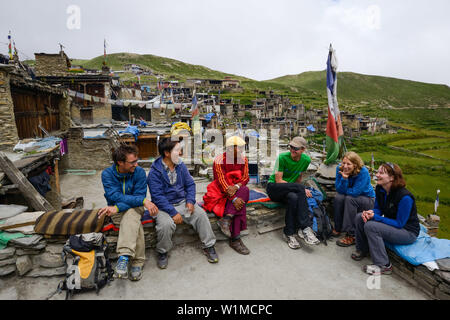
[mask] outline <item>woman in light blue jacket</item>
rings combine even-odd
[[[337,193],[334,202],[334,220],[335,228],[333,231],[333,236],[339,236],[341,232],[346,231],[348,235],[336,241],[337,245],[345,247],[350,246],[355,244],[355,218],[358,213],[367,210],[373,209],[374,205],[375,193],[372,186],[369,172],[359,155],[351,151],[345,154],[341,163],[337,166],[336,173],[336,179],[335,184]]]

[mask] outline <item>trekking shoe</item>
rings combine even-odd
[[[314,232],[311,227],[306,227],[306,228],[302,230],[300,228],[298,232],[298,236],[304,240],[307,244],[312,245],[318,245],[320,242],[317,238]]]
[[[218,224],[219,228],[223,234],[224,234],[229,238],[231,238],[230,223],[230,219],[225,218],[221,218],[221,219],[217,221],[217,226]]]
[[[363,252],[359,250],[357,250],[351,254],[351,258],[356,261],[359,261],[368,256],[369,256],[369,253],[367,252]]]
[[[218,256],[215,250],[214,246],[211,246],[211,247],[203,249],[203,251],[207,258],[208,262],[213,263],[217,263],[219,260]]]
[[[142,277],[142,267],[138,266],[132,266],[130,270],[130,280],[135,281],[139,281]]]
[[[114,276],[115,278],[126,279],[128,278],[128,263],[129,257],[127,256],[120,256],[116,265],[115,270]]]
[[[390,262],[388,266],[368,265],[363,266],[363,271],[368,274],[371,275],[377,275],[386,274],[388,275],[392,273],[392,265]]]
[[[245,246],[241,239],[240,239],[233,241],[230,238],[230,247],[232,248],[240,254],[245,255],[246,255],[250,254],[250,250]]]
[[[336,241],[336,243],[338,246],[345,247],[351,246],[356,244],[356,238],[354,236],[348,235]]]
[[[298,241],[294,235],[289,236],[285,235],[284,236],[287,242],[289,247],[292,249],[297,249],[301,248],[301,244]]]
[[[158,255],[157,266],[161,269],[166,269],[168,265],[168,256],[167,252],[165,253],[158,253]]]

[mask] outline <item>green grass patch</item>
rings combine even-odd
[[[438,207],[437,212],[440,218],[440,222],[437,237],[443,239],[450,239],[450,206],[441,204]],[[434,214],[434,202],[417,201],[416,203],[417,209],[419,214],[426,218],[428,214]]]
[[[450,160],[450,146],[449,146],[444,150],[439,149],[437,150],[427,150],[421,151],[422,153],[441,159]]]

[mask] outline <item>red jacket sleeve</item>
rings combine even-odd
[[[220,187],[223,192],[226,192],[227,189],[230,185],[226,182],[225,175],[222,165],[223,165],[223,161],[221,161],[219,160],[221,159],[223,160],[223,156],[221,157],[217,157],[215,161],[214,160],[213,168],[215,175],[216,176]]]

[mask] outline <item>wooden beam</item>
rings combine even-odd
[[[50,211],[54,210],[53,206],[44,198],[38,192],[23,174],[22,172],[17,169],[11,161],[4,153],[0,151],[0,167],[5,174],[6,174],[13,184],[16,184],[24,197],[33,208],[38,211]]]
[[[59,163],[58,159],[55,159],[54,171],[55,173],[55,180],[56,190],[58,194],[61,194],[60,186],[59,173]]]

